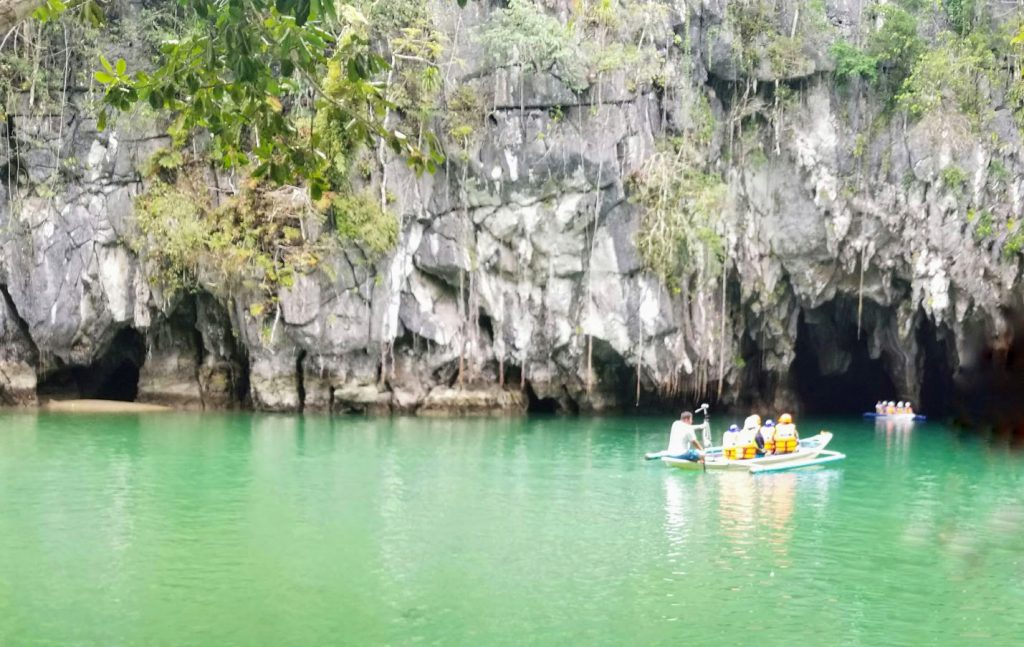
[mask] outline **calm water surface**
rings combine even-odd
[[[626,418],[439,421],[339,419],[242,415],[79,416],[0,413],[0,644],[204,644],[642,644],[697,643],[816,644],[1019,644],[1024,628],[1024,458],[933,424],[887,430],[859,420],[827,421],[848,461],[810,471],[764,475],[677,472],[639,459],[642,453],[665,445],[668,421]],[[805,435],[826,422],[798,421]]]

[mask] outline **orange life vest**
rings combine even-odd
[[[774,454],[786,454],[796,451],[798,447],[798,443],[795,426],[791,424],[781,424],[776,427],[774,438]]]

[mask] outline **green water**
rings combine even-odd
[[[857,420],[828,422],[847,461],[817,470],[766,475],[678,472],[638,459],[643,452],[665,445],[667,422],[648,419],[571,419],[446,421],[335,419],[238,415],[72,416],[0,413],[0,645],[290,644],[737,644],[1015,644],[1024,634],[1024,458],[928,423],[907,431],[887,431]],[[820,425],[802,420],[804,434]]]

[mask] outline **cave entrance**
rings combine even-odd
[[[945,327],[937,327],[928,317],[922,317],[922,321],[916,332],[918,347],[923,354],[919,403],[914,403],[917,411],[924,412],[932,418],[944,417],[950,413],[956,393],[951,358],[954,350],[951,346],[952,338]]]
[[[137,398],[140,370],[145,358],[145,341],[139,332],[129,327],[118,332],[105,350],[95,362],[86,366],[71,366],[61,365],[40,378],[37,384],[37,394],[40,399],[74,399],[81,398],[126,401],[133,401]]]
[[[527,413],[535,414],[576,413],[570,408],[566,408],[558,399],[551,397],[540,398],[534,390],[533,385],[527,380],[525,384],[525,393],[527,397]]]
[[[802,311],[799,317],[794,360],[790,371],[802,413],[823,415],[842,414],[852,415],[872,410],[876,400],[893,396],[897,391],[880,358],[872,360],[868,347],[868,336],[863,329],[858,340],[855,319],[846,317],[835,304],[828,304],[813,311],[809,317]]]

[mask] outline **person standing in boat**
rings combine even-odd
[[[679,420],[673,422],[670,433],[669,445],[667,451],[668,455],[685,460],[702,462],[704,449],[697,439],[696,430],[701,429],[708,423],[706,422],[701,425],[692,425],[693,417],[691,412],[683,411]]]

